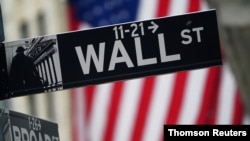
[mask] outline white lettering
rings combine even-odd
[[[190,30],[189,29],[185,29],[181,31],[181,37],[186,39],[187,40],[182,40],[182,44],[185,44],[186,45],[191,43],[192,41],[192,37],[189,35],[185,33],[190,33]]]
[[[96,53],[92,44],[91,44],[87,46],[86,61],[85,59],[83,55],[83,54],[82,50],[80,46],[75,47],[76,52],[83,72],[83,74],[89,74],[91,58],[92,58],[95,66],[97,70],[97,72],[101,72],[103,71],[104,61],[104,57],[105,43],[100,43],[99,46],[99,56],[97,57]]]
[[[22,140],[23,141],[29,141],[29,135],[28,131],[24,128],[21,128]]]
[[[43,135],[45,136],[45,141],[51,141],[51,139],[47,134]]]
[[[59,137],[52,136],[52,141],[59,141]]]
[[[47,135],[49,134],[42,134],[41,132],[37,132],[33,130],[30,130],[23,128],[20,127],[20,128],[16,126],[12,126],[13,133],[13,137],[14,141],[58,141],[60,140],[59,137],[53,136]]]
[[[43,141],[42,136],[39,132],[39,141]]]
[[[170,137],[171,136],[173,136],[173,134],[172,134],[175,129],[168,129]]]
[[[30,140],[33,141],[37,141],[37,138],[35,133],[32,129],[30,132]]]
[[[160,33],[162,34],[158,34],[158,38],[160,51],[161,62],[168,62],[172,61],[181,60],[180,54],[170,55],[167,56],[166,51],[164,39],[164,34]]]
[[[162,63],[181,60],[181,54],[175,54],[169,55],[166,50],[165,39],[164,35],[165,34],[161,33],[157,36],[159,48],[155,48],[159,50],[158,56],[150,57],[145,57],[145,54],[143,54],[143,50],[140,37],[135,37],[134,39],[135,51],[136,55],[134,59],[135,62],[132,62],[132,60],[129,55],[130,55],[123,43],[122,40],[118,40],[114,41],[113,48],[109,48],[113,50],[112,51],[110,56],[109,65],[107,69],[107,65],[104,65],[104,59],[106,59],[105,55],[107,55],[109,55],[110,51],[109,51],[105,54],[105,42],[100,43],[99,46],[99,53],[98,55],[96,51],[93,44],[91,44],[87,45],[86,54],[82,50],[81,46],[76,46],[75,49],[77,56],[79,60],[82,71],[84,75],[92,73],[90,69],[92,64],[90,63],[94,63],[95,69],[96,67],[97,72],[103,72],[104,70],[109,71],[114,71],[117,64],[120,63],[125,63],[128,68],[135,67],[134,64],[136,62],[138,67],[143,66],[155,64],[157,64],[159,59],[161,63]],[[197,32],[197,36],[201,34],[199,33],[201,29],[196,29],[193,31]],[[186,36],[185,32],[183,32],[184,37]],[[152,53],[152,55],[156,55],[158,54]]]
[[[14,139],[16,141],[21,141],[21,134],[19,128],[15,126],[13,126],[12,129],[13,129]]]
[[[179,131],[175,129],[168,129],[169,135],[170,136],[209,136],[209,131]]]
[[[245,131],[235,131],[231,129],[229,130],[224,131],[226,130],[221,131],[218,129],[213,129],[213,136],[246,136],[247,134],[247,132]]]
[[[137,60],[138,66],[142,66],[152,64],[156,64],[157,62],[156,58],[153,58],[143,59],[141,46],[141,42],[139,37],[136,37],[135,40],[135,45]]]
[[[181,42],[182,44],[186,45],[192,43],[192,39],[193,40],[191,35],[188,34],[191,32],[191,30],[187,29],[185,29],[181,31],[181,37],[184,38]],[[195,27],[197,28],[192,28],[192,33],[193,32],[197,33],[196,34],[197,41],[198,43],[201,42],[201,31],[205,29],[202,27]]]
[[[120,63],[125,62],[130,69],[130,67],[134,67],[134,66],[126,50],[125,49],[124,45],[122,44],[121,40],[116,40],[114,44],[114,48],[113,49],[110,63],[109,68],[108,70],[111,71],[115,69],[115,67],[116,63]],[[122,56],[118,57],[118,51],[120,51],[121,55]]]
[[[201,42],[201,38],[200,31],[204,29],[203,27],[196,27],[198,28],[193,28],[192,31],[196,32],[197,38],[197,42]]]

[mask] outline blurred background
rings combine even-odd
[[[143,20],[165,16],[170,16],[211,9],[216,8],[220,30],[221,42],[221,48],[223,56],[223,65],[220,66],[157,76],[153,76],[137,79],[93,86],[89,86],[55,92],[44,93],[27,96],[18,97],[0,101],[0,106],[19,112],[31,115],[54,122],[58,123],[60,139],[62,141],[141,141],[150,141],[163,140],[163,124],[250,124],[249,109],[249,83],[248,79],[249,65],[247,62],[250,32],[245,27],[249,28],[250,22],[249,18],[250,10],[248,1],[240,0],[236,2],[230,0],[218,2],[211,0],[100,0],[0,0],[3,16],[5,36],[5,42],[44,35],[52,35],[65,32],[130,21]],[[234,51],[235,48],[240,49],[246,49],[247,51],[238,50]]]

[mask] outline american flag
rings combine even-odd
[[[170,124],[248,124],[249,120],[242,104],[239,90],[237,88],[235,80],[228,63],[224,60],[223,66],[194,70],[156,76],[152,76],[130,80],[76,88],[71,91],[72,95],[72,114],[73,122],[72,127],[73,133],[73,141],[152,141],[163,140],[163,124]],[[70,30],[76,30],[82,28],[87,28],[138,20],[144,20],[158,17],[175,15],[198,11],[207,10],[208,7],[205,0],[71,0],[69,4],[69,14]]]

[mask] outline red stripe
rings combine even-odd
[[[113,86],[111,98],[111,102],[109,104],[108,110],[109,109],[107,116],[106,129],[104,131],[104,141],[112,141],[113,136],[114,132],[114,128],[116,123],[119,107],[119,104],[121,99],[124,86],[124,82],[122,81],[118,81],[120,82],[115,82]]]
[[[183,97],[185,91],[187,78],[188,76],[188,72],[184,71],[186,72],[181,72],[177,73],[174,84],[173,92],[172,93],[172,97],[169,109],[168,116],[165,123],[168,124],[176,124],[179,116],[180,110],[182,105]]]
[[[243,124],[243,120],[244,108],[242,104],[241,96],[239,91],[238,90],[236,91],[235,100],[234,108],[233,111],[234,109],[232,120],[232,124],[239,125],[239,124]]]
[[[81,94],[84,94],[83,98],[84,96],[85,112],[85,122],[86,126],[83,128],[87,128],[91,117],[90,117],[92,110],[93,104],[92,104],[94,100],[95,94],[96,96],[95,90],[96,92],[96,86],[94,85],[91,85],[84,87],[85,94],[84,92]],[[86,138],[83,140],[90,141],[89,136],[88,134],[84,133],[81,134],[85,134],[84,138]],[[80,140],[82,140],[81,138]]]
[[[215,122],[215,118],[217,113],[218,99],[219,93],[219,89],[221,77],[221,71],[220,67],[213,67],[211,68],[210,68],[207,76],[204,90],[203,95],[200,111],[198,117],[197,115],[197,119],[196,123],[199,124],[214,124]]]
[[[153,90],[155,82],[155,77],[151,76],[152,77],[146,77],[144,80],[143,89],[140,95],[141,95],[140,100],[138,105],[137,114],[134,122],[134,126],[132,134],[131,141],[140,141],[142,137],[143,130],[146,123],[147,116],[149,108],[150,102],[151,104],[151,99],[153,92]]]
[[[158,8],[157,6],[158,10],[156,16],[158,17],[162,17],[168,15],[168,11],[167,11],[169,8],[170,4],[170,0],[159,0],[158,4]]]
[[[186,87],[186,83],[188,76],[188,72],[186,71],[181,72],[177,73],[175,77],[175,81],[173,87],[174,87],[172,93],[171,92],[172,97],[170,101],[170,106],[168,108],[169,110],[165,120],[164,124],[177,124],[177,122],[179,115],[182,104],[183,99],[184,91]],[[163,141],[164,137],[162,131],[161,140],[162,141]]]
[[[80,23],[79,20],[77,20],[75,12],[75,10],[71,4],[68,5],[68,11],[67,9],[68,13],[68,20],[69,24],[68,22],[69,27],[68,27],[70,31],[74,30],[78,30],[79,28]]]
[[[78,123],[77,116],[79,116],[75,113],[78,113],[76,106],[77,108],[77,104],[74,102],[72,104],[71,110],[72,112],[71,111],[72,119],[73,119],[71,125],[72,123],[72,137],[73,141],[78,141],[81,139],[78,139],[78,127],[77,129]],[[77,95],[76,89],[71,90],[72,92],[71,97],[70,97],[73,102],[74,100],[75,102],[77,98],[76,93]]]
[[[85,92],[85,108],[86,106],[85,112],[86,120],[88,121],[90,117],[91,113],[92,105],[95,94],[96,86],[92,85],[91,85],[89,86],[88,86],[84,88]]]
[[[189,0],[188,11],[189,12],[195,12],[200,10],[201,2],[203,0]]]

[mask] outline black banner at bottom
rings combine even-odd
[[[250,131],[250,125],[164,125],[164,141],[167,141],[169,138],[174,137],[249,137]]]

